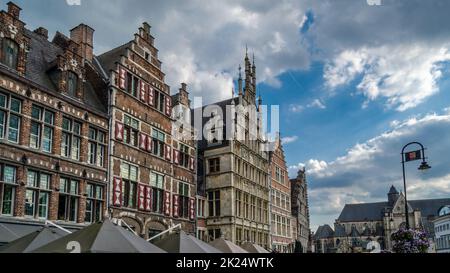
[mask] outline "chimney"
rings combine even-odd
[[[7,3],[8,9],[8,14],[12,15],[15,19],[19,19],[20,15],[21,8],[14,3],[13,2],[9,2]]]
[[[187,84],[185,83],[181,83],[181,90],[186,91]]]
[[[48,39],[48,31],[47,29],[43,27],[41,27],[37,28],[35,31],[34,29],[34,33],[35,33],[45,38],[46,39]]]
[[[93,37],[94,29],[93,29],[87,25],[83,24],[81,24],[71,30],[70,31],[70,39],[79,44],[78,54],[82,56],[83,59],[89,62],[92,62],[93,58]]]

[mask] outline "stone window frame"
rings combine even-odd
[[[22,120],[23,116],[22,111],[23,104],[23,100],[9,93],[5,92],[0,92],[0,97],[4,97],[4,105],[0,105],[0,113],[3,117],[2,126],[2,131],[0,134],[0,139],[3,139],[11,143],[19,144],[20,141]],[[16,128],[11,127],[11,116],[16,117],[18,123]],[[16,130],[16,135],[17,140],[10,140],[10,130],[12,129]],[[13,100],[19,103],[19,110],[13,109],[12,102]]]
[[[82,130],[83,122],[80,121],[68,116],[63,116],[62,118],[63,122],[61,128],[62,133],[61,144],[61,149],[60,153],[62,157],[71,159],[75,160],[79,160],[80,158],[81,152],[82,134]],[[68,151],[68,155],[64,154],[65,148],[62,146],[64,145],[64,141],[63,140],[65,135],[67,135],[69,140]],[[78,139],[78,156],[74,157],[74,139]],[[70,124],[68,129],[64,129],[64,120],[68,120]],[[75,124],[79,124],[79,131],[78,133],[75,129]]]
[[[96,183],[88,181],[85,185],[86,201],[86,207],[84,221],[86,223],[92,223],[102,219],[103,217],[103,212],[105,204],[105,200],[104,195],[106,186],[99,183]],[[88,202],[92,202],[91,217],[90,221],[86,221],[87,219],[87,214]],[[92,195],[88,189],[88,185],[92,187]],[[101,193],[99,197],[98,189],[101,189]]]
[[[52,178],[52,175],[49,173],[34,169],[28,169],[26,173],[27,174],[27,178],[25,194],[25,218],[42,219],[48,219],[49,213],[50,199],[50,195],[52,191],[50,186]],[[27,210],[26,206],[31,202],[27,202],[27,196],[30,191],[33,195],[32,199],[33,207],[33,215],[27,215]],[[48,176],[47,187],[43,187],[41,179],[43,175]],[[32,184],[30,184],[30,173],[36,173],[36,181]],[[45,207],[40,203],[41,199],[41,193],[43,197],[45,194],[47,197]],[[46,213],[45,217],[40,216],[40,210],[41,206],[46,208]]]
[[[32,110],[30,118],[30,138],[29,147],[33,149],[41,151],[47,153],[52,153],[53,149],[54,139],[55,126],[55,122],[56,112],[52,111],[47,108],[33,102],[32,106]],[[37,135],[32,135],[32,129],[33,125],[37,125],[38,130],[37,141],[37,146],[32,147],[32,137]],[[45,129],[49,129],[51,136],[47,140],[49,144],[49,149],[46,151],[44,143],[46,141],[45,134]],[[39,109],[39,117],[35,117],[33,112],[35,109]],[[51,120],[50,122],[46,120],[47,114],[51,114]]]
[[[107,143],[106,138],[107,140],[108,135],[105,131],[93,125],[89,125],[88,132],[88,153],[87,160],[88,164],[94,165],[100,167],[104,167],[107,156],[106,154],[107,148]],[[94,154],[94,160],[92,163],[92,154]],[[91,132],[94,132],[94,137],[91,136]],[[94,149],[94,152],[91,150]]]
[[[57,219],[61,221],[68,222],[77,223],[79,214],[80,204],[80,193],[81,181],[77,179],[72,178],[63,176],[64,177],[60,177],[59,183],[59,187],[58,208]],[[61,198],[63,197],[67,198],[65,201],[64,208],[65,214],[64,212],[64,217],[60,218],[60,214]],[[73,210],[72,203],[73,199],[75,202],[75,210]],[[72,209],[75,213],[72,220]],[[73,190],[73,185],[74,181],[76,186]],[[64,185],[61,184],[64,183]]]
[[[17,166],[2,163],[1,165],[0,163],[0,215],[7,216],[12,216],[14,215],[15,203],[17,183]],[[11,191],[11,200],[7,201],[10,203],[10,213],[4,213],[4,209],[5,203],[4,204],[5,190],[8,187]],[[11,179],[6,180],[5,177],[5,168],[10,168],[14,171],[13,172]]]
[[[4,37],[6,38],[1,39],[1,55],[0,62],[11,69],[18,70],[19,60],[20,50],[20,46],[17,42],[10,38]],[[11,53],[6,52],[6,48],[8,41],[11,45],[15,46],[15,57],[13,56],[14,59],[11,64],[7,62],[6,56]]]
[[[122,203],[122,207],[132,209],[137,209],[137,199],[138,201],[137,191],[139,176],[139,166],[132,164],[128,162],[122,161],[121,164],[122,189],[122,196],[123,194]],[[124,166],[129,166],[127,167],[128,171],[128,176],[125,176],[125,173],[122,173],[123,169],[124,171]],[[131,172],[132,168],[135,168],[136,172],[136,173],[135,177],[131,177]],[[126,197],[125,199],[126,194],[127,196],[128,204],[125,204]],[[126,190],[128,184],[128,194]],[[131,195],[131,199],[130,198]]]

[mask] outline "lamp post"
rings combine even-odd
[[[410,229],[409,220],[408,210],[407,195],[406,181],[405,174],[405,163],[410,161],[422,159],[422,162],[418,169],[419,170],[424,171],[431,168],[425,160],[426,159],[425,154],[425,149],[423,145],[421,143],[417,142],[410,142],[404,146],[401,153],[402,157],[403,182],[404,184],[405,206],[406,229]],[[413,151],[405,153],[405,149],[409,146],[414,144],[418,145],[422,148],[421,149],[416,151]]]

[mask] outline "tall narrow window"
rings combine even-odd
[[[211,217],[216,216],[220,216],[220,190],[216,191],[212,191],[208,192],[208,204],[209,216]]]
[[[73,222],[77,222],[79,203],[79,182],[80,181],[66,178],[60,178],[60,190],[58,206],[58,220]]]
[[[153,144],[152,150],[154,154],[160,157],[164,157],[164,150],[165,138],[165,134],[162,132],[158,130],[154,129],[152,129],[152,146]]]
[[[19,48],[17,43],[10,39],[5,38],[4,40],[3,38],[2,51],[2,63],[11,68],[17,70],[18,60],[18,56]]]
[[[125,114],[124,121],[124,142],[133,146],[137,147],[138,145],[139,124],[138,120],[126,115]]]
[[[121,163],[121,175],[123,179],[122,188],[123,200],[123,206],[130,208],[136,208],[137,193],[136,191],[137,187],[138,175],[138,167],[127,163]]]
[[[53,137],[53,133],[54,117],[54,113],[43,108],[33,105],[32,108],[31,118],[30,137],[30,147],[36,149],[42,150],[42,151],[50,153],[52,151]]]
[[[50,180],[51,176],[47,174],[35,171],[28,170],[27,175],[27,186],[25,194],[25,216],[35,218],[47,219],[48,215],[49,204],[50,186]]]
[[[189,204],[190,200],[189,196],[189,184],[179,182],[178,186],[179,194],[179,217],[184,218],[188,218],[189,216]]]
[[[14,204],[16,185],[16,167],[5,165],[0,165],[0,215],[4,215],[11,216],[13,215],[14,208]]]
[[[104,166],[104,162],[106,146],[105,141],[106,143],[106,135],[104,132],[91,127],[89,129],[89,136],[88,157],[89,163],[95,165],[102,167]]]
[[[0,139],[6,139],[11,142],[15,143],[19,142],[20,133],[21,115],[20,117],[21,112],[22,102],[19,100],[6,94],[0,93]]]
[[[153,192],[152,201],[153,199],[152,207],[152,211],[158,213],[162,213],[163,211],[163,204],[164,184],[164,176],[160,174],[152,172],[150,175],[150,184],[152,188],[152,194]]]
[[[101,220],[103,216],[104,199],[103,198],[104,186],[99,185],[90,183],[86,183],[86,193],[87,197],[86,201],[85,218],[85,222],[91,223],[92,222],[96,222]]]
[[[180,159],[179,164],[184,167],[187,168],[189,167],[189,147],[183,144],[180,144]]]
[[[130,94],[135,97],[137,97],[139,85],[139,79],[135,76],[134,76],[130,73],[127,72],[127,84],[126,91]]]
[[[67,93],[71,96],[75,97],[77,92],[78,84],[78,75],[71,71],[68,72],[67,85]]]
[[[235,200],[236,198],[235,206],[236,216],[240,217],[242,216],[241,212],[243,211],[241,210],[242,204],[242,193],[241,191],[236,189],[236,193]]]
[[[162,92],[158,91],[155,90],[155,105],[156,109],[164,113],[165,113],[165,96]]]
[[[63,117],[62,128],[61,151],[61,156],[68,158],[74,159],[75,160],[79,160],[80,156],[81,132],[82,124],[67,117]]]

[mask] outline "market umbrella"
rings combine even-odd
[[[32,251],[40,247],[60,238],[70,233],[68,233],[60,230],[54,229],[47,227],[43,227],[21,238],[19,238],[0,248],[0,253],[27,253]]]
[[[93,224],[83,229],[63,237],[35,250],[32,252],[45,253],[85,253],[89,252],[94,253],[164,253],[166,252],[143,239],[126,230],[122,227],[112,223],[108,218],[104,220]]]
[[[209,244],[225,253],[248,253],[248,251],[247,251],[230,241],[223,238],[219,238],[215,240],[211,242]]]
[[[155,245],[165,250],[170,253],[222,253],[221,251],[198,239],[191,235],[187,235],[184,231],[180,230],[166,236],[166,237],[154,242]]]
[[[244,244],[243,242],[242,248],[250,253],[271,253],[262,247],[256,244],[254,244],[250,242],[245,242]]]

